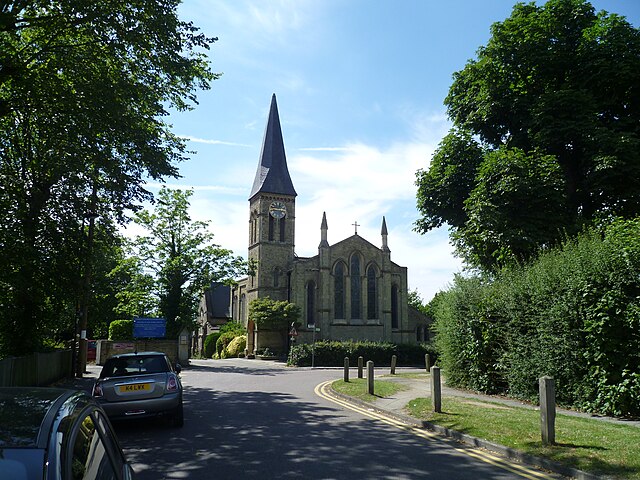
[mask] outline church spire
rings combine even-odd
[[[250,199],[259,193],[270,193],[297,196],[291,179],[288,171],[283,140],[277,106],[275,93],[273,94],[258,167],[250,195]]]

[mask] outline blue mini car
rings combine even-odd
[[[95,399],[83,392],[54,388],[20,387],[2,387],[0,391],[0,480],[24,480],[99,479],[128,480],[133,478],[133,470],[126,461],[106,414]]]

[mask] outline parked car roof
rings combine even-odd
[[[60,480],[79,475],[86,480],[94,480],[98,478],[111,478],[115,480],[131,480],[133,471],[125,459],[112,427],[99,403],[85,392],[56,388],[26,387],[0,387],[0,478],[15,480]]]
[[[110,358],[116,358],[131,357],[147,355],[161,355],[165,356],[166,355],[164,352],[152,351],[143,351],[141,352],[132,352],[119,354],[111,356]]]
[[[0,448],[24,447],[43,448],[46,444],[46,436],[54,420],[57,411],[68,399],[74,399],[74,404],[87,401],[81,392],[55,388],[17,387],[0,388]]]

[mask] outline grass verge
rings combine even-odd
[[[344,380],[337,380],[331,384],[333,389],[341,393],[358,399],[363,401],[374,402],[376,398],[383,398],[391,396],[398,392],[407,389],[403,385],[393,382],[378,380],[375,381],[374,395],[370,395],[368,392],[368,388],[367,379],[356,378],[351,380],[348,382],[344,382]]]
[[[600,475],[612,476],[623,479],[640,479],[640,428],[631,425],[615,424],[593,419],[558,414],[556,418],[556,446],[543,446],[540,437],[540,415],[538,411],[499,404],[456,397],[443,397],[442,404],[443,413],[439,414],[432,412],[431,400],[427,398],[420,398],[410,401],[406,408],[411,416],[533,455],[547,458],[566,465]]]

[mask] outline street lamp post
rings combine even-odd
[[[76,377],[81,378],[86,371],[88,341],[87,336],[88,314],[88,306],[90,297],[91,277],[92,271],[91,267],[92,263],[92,251],[94,236],[96,214],[89,214],[89,222],[87,240],[87,246],[85,259],[85,268],[83,286],[83,295],[82,308],[80,320],[80,334],[78,354],[78,361],[76,365]]]

